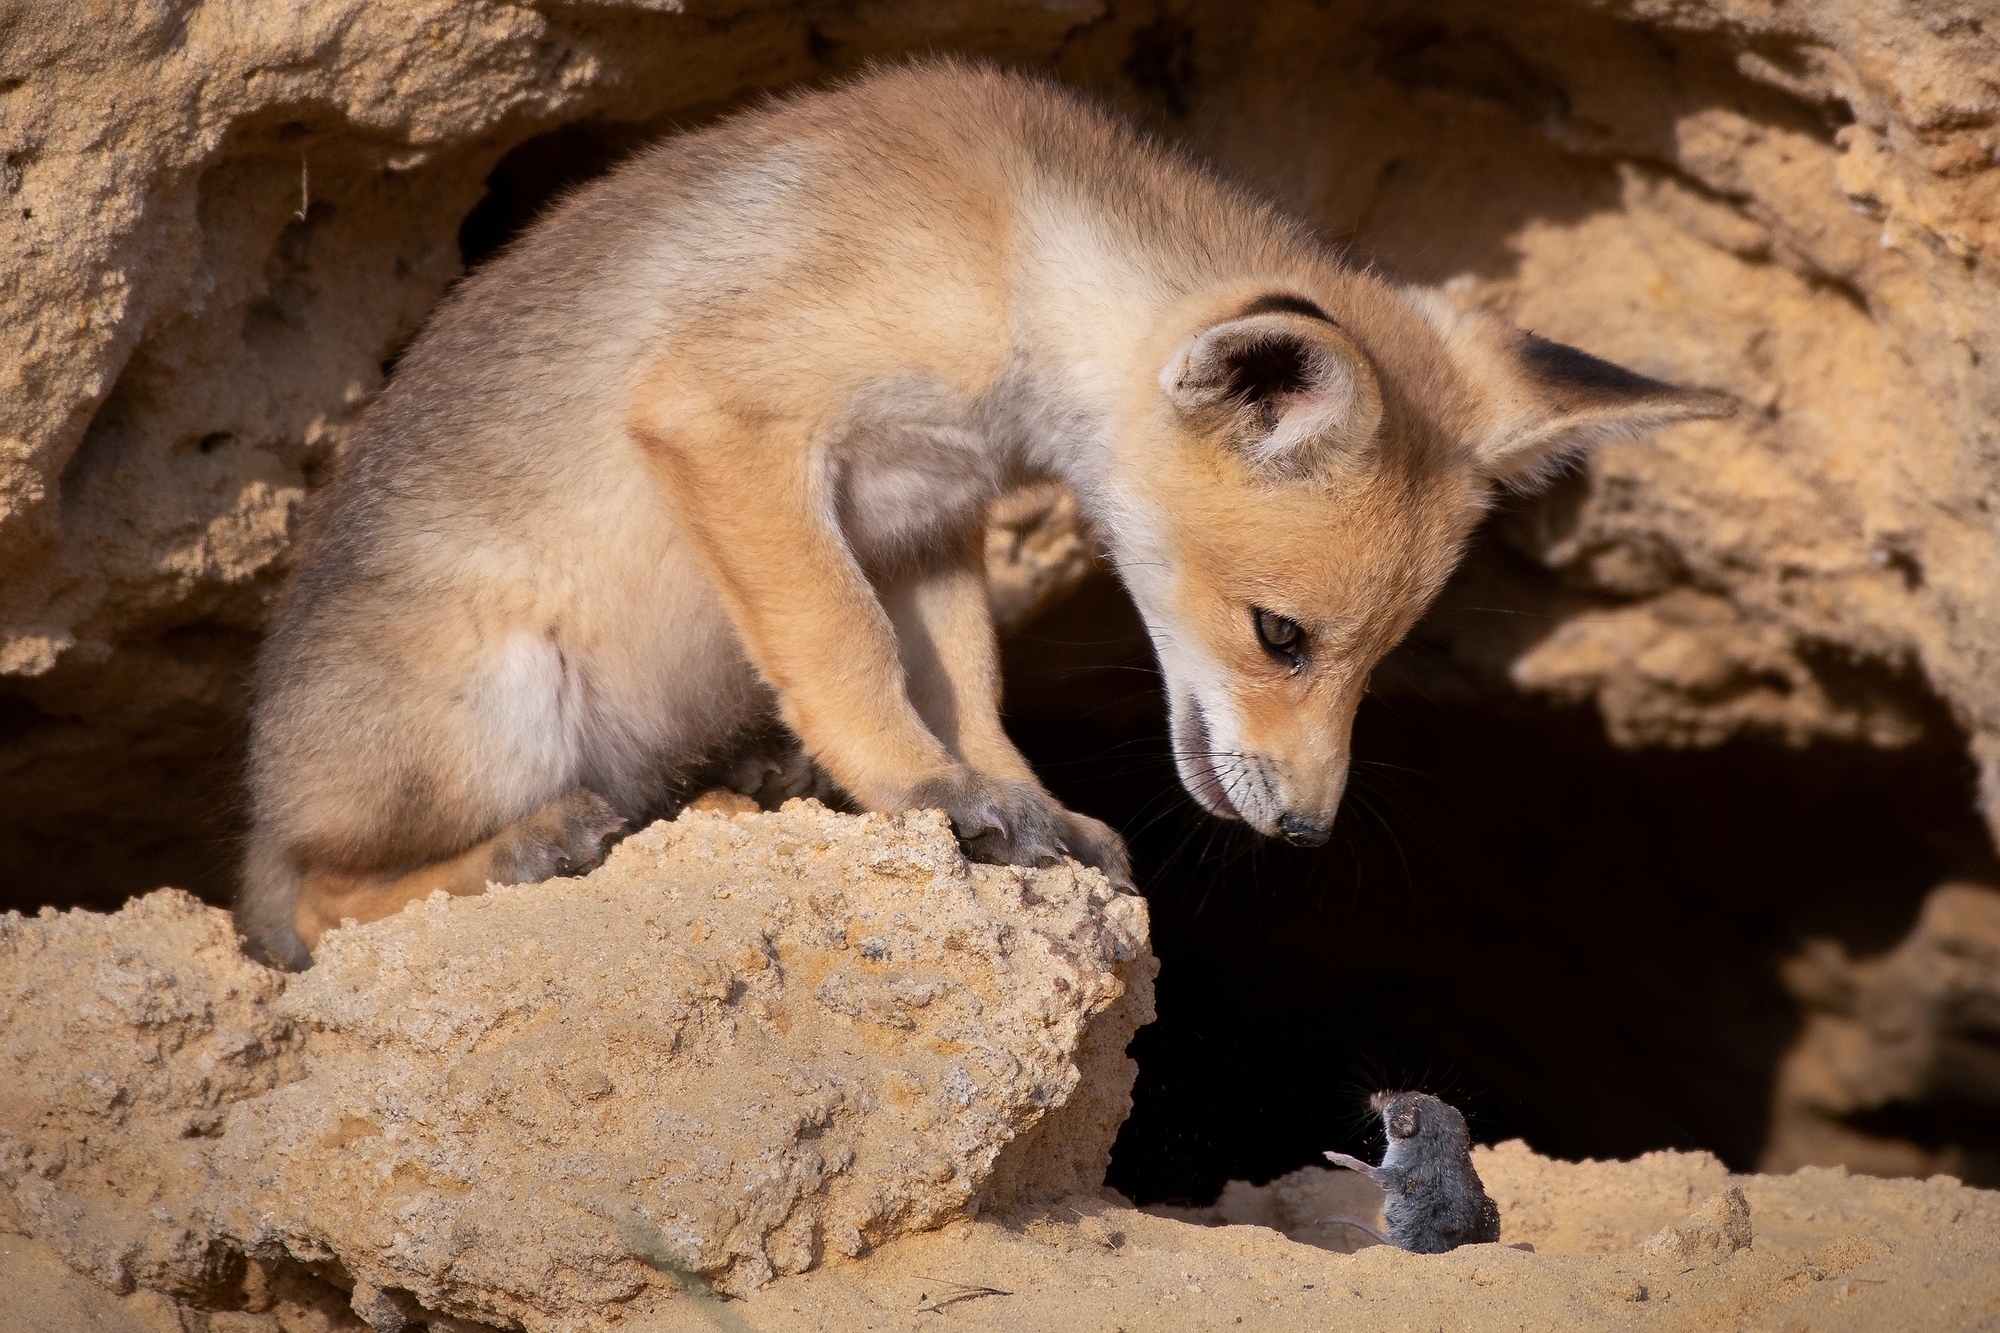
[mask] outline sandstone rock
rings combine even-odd
[[[120,1296],[74,1273],[49,1247],[22,1234],[8,1234],[0,1228],[0,1291],[0,1311],[12,1329],[61,1331],[65,1333],[186,1333],[187,1324],[174,1300],[157,1292],[142,1291]]]
[[[110,917],[81,912],[0,916],[0,1172],[24,1226],[114,1293],[141,1286],[195,1296],[236,1281],[241,1260],[211,1227],[198,1200],[211,1180],[216,1149],[226,1131],[243,1127],[238,1105],[300,1077],[303,1056],[295,1022],[281,1010],[285,979],[242,956],[229,917],[176,890],[160,890]]]
[[[1754,1238],[1749,1204],[1739,1186],[1731,1186],[1706,1200],[1683,1222],[1664,1228],[1640,1246],[1643,1255],[1685,1263],[1718,1263],[1751,1246]]]
[[[1021,626],[1073,590],[1096,569],[1097,545],[1084,530],[1074,496],[1060,484],[1044,484],[1015,490],[994,504],[989,512],[986,547],[989,595],[995,620],[1004,631]]]
[[[1995,1163],[1969,1160],[1962,1149],[1931,1147],[1893,1133],[1895,1114],[1934,1104],[1952,1109],[1990,1106],[2000,1101],[2000,1058],[1993,1053],[2000,1038],[2000,893],[1981,885],[1954,883],[1934,889],[1910,934],[1892,950],[1872,959],[1852,960],[1834,940],[1811,941],[1785,965],[1784,980],[1807,1014],[1803,1031],[1783,1060],[1774,1089],[1771,1132],[1761,1164],[1766,1170],[1787,1171],[1806,1165],[1843,1165],[1880,1174],[1963,1173]]]
[[[738,1292],[972,1212],[984,1191],[1007,1200],[1097,1187],[1128,1100],[1132,1068],[1122,1048],[1151,1011],[1144,902],[1114,894],[1095,872],[968,866],[940,813],[853,818],[798,801],[776,815],[693,812],[629,838],[593,876],[422,903],[389,920],[330,933],[312,970],[289,983],[237,955],[226,915],[166,890],[111,916],[5,917],[7,1009],[0,1033],[14,1095],[0,1106],[0,1169],[29,1231],[113,1291],[145,1286],[213,1305],[237,1299],[249,1261],[311,1264],[353,1290],[352,1309],[377,1328],[430,1311],[525,1329],[585,1329],[607,1308],[643,1313],[687,1290]]]
[[[1240,1180],[1227,1182],[1213,1205],[1201,1208],[1154,1204],[1146,1212],[1206,1226],[1258,1226],[1280,1231],[1294,1240],[1339,1253],[1350,1253],[1381,1242],[1364,1227],[1381,1234],[1386,1228],[1382,1214],[1383,1190],[1359,1172],[1308,1165],[1259,1187]]]

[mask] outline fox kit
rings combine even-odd
[[[1069,484],[1143,614],[1165,674],[1179,777],[1206,809],[1299,844],[1326,840],[1345,782],[1351,720],[1373,664],[1409,629],[1452,568],[1494,485],[1532,480],[1592,437],[1727,411],[1726,399],[1665,385],[1348,267],[1303,225],[1053,85],[955,62],[889,69],[665,142],[569,198],[447,298],[375,404],[306,526],[293,579],[259,663],[250,774],[254,814],[238,921],[255,951],[298,968],[328,927],[383,916],[436,889],[460,894],[585,868],[620,825],[672,808],[698,773],[782,733],[855,803],[877,811],[941,807],[972,857],[1027,865],[1066,853],[1130,884],[1119,835],[1051,798],[1003,731],[979,540],[984,509],[1003,488],[1048,478]]]

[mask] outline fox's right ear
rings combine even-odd
[[[1494,481],[1519,489],[1532,489],[1589,446],[1606,439],[1631,438],[1681,420],[1727,417],[1736,410],[1736,401],[1726,394],[1677,386],[1641,375],[1570,346],[1542,338],[1488,312],[1461,310],[1440,294],[1412,289],[1410,298],[1442,338],[1450,357],[1473,388],[1477,401],[1470,441],[1479,471]]]
[[[1221,419],[1239,451],[1261,472],[1278,479],[1294,479],[1321,471],[1333,461],[1366,446],[1376,434],[1382,417],[1381,389],[1365,353],[1332,322],[1303,302],[1296,303],[1313,313],[1292,309],[1289,302],[1274,302],[1285,308],[1266,313],[1254,313],[1213,325],[1182,344],[1159,374],[1159,382],[1170,402],[1185,415]]]

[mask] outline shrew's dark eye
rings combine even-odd
[[[1295,668],[1303,663],[1306,645],[1306,636],[1302,627],[1290,619],[1259,608],[1253,608],[1253,617],[1258,638],[1266,650]]]

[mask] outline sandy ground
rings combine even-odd
[[[1878,1180],[1813,1168],[1788,1177],[1732,1177],[1704,1154],[1654,1154],[1633,1163],[1558,1163],[1511,1144],[1478,1153],[1479,1167],[1503,1209],[1503,1242],[1424,1257],[1373,1244],[1349,1256],[1299,1243],[1262,1225],[1203,1226],[1082,1198],[1013,1226],[982,1221],[895,1243],[858,1264],[838,1265],[773,1285],[746,1302],[707,1306],[676,1327],[803,1329],[1224,1329],[1571,1329],[1576,1328],[1860,1330],[2000,1328],[2000,1195],[1949,1181]],[[1700,1217],[1704,1202],[1734,1184],[1750,1205],[1752,1243],[1732,1252]]]
[[[1394,1329],[1770,1329],[1791,1332],[2000,1329],[2000,1195],[1950,1181],[1878,1180],[1812,1167],[1791,1176],[1731,1177],[1706,1154],[1654,1154],[1631,1163],[1559,1163],[1512,1144],[1477,1153],[1479,1167],[1503,1209],[1503,1243],[1420,1257],[1372,1243],[1350,1255],[1299,1242],[1266,1225],[1209,1225],[1132,1209],[1114,1195],[1074,1197],[1028,1217],[961,1222],[773,1283],[744,1301],[694,1291],[639,1318],[608,1307],[601,1327],[643,1333],[672,1330],[887,1330]],[[0,1329],[56,1333],[329,1333],[361,1329],[338,1289],[291,1272],[258,1311],[205,1312],[146,1290],[119,1297],[73,1272],[41,1241],[0,1233]],[[1355,1202],[1354,1177],[1310,1168],[1264,1188],[1233,1187],[1223,1203],[1284,1213],[1278,1194]],[[1714,1225],[1715,1201],[1734,1186],[1749,1204],[1750,1242],[1737,1249]],[[432,1329],[460,1333],[472,1326],[440,1320]]]

